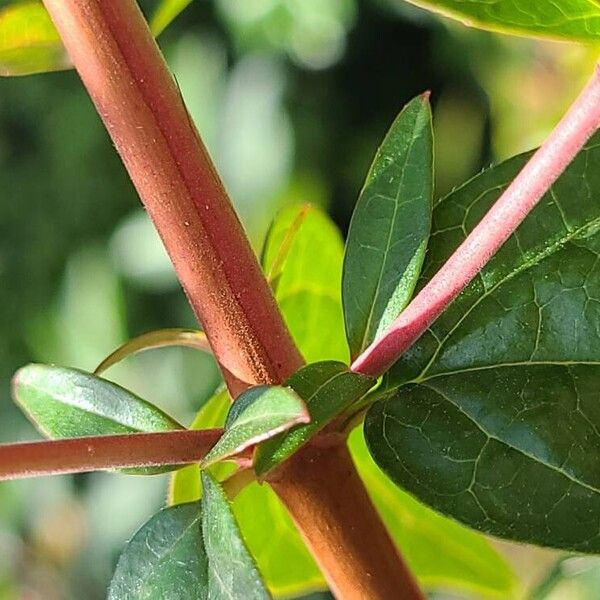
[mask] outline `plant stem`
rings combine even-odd
[[[84,83],[87,88],[172,259],[181,282],[204,329],[233,395],[253,383],[281,383],[303,364],[256,259],[199,136],[188,115],[178,91],[135,0],[43,0]],[[388,599],[391,587],[404,599],[422,598],[415,585],[405,586],[413,578],[388,540],[388,535],[368,497],[357,514],[336,510],[336,506],[366,494],[345,445],[333,454],[341,462],[336,473],[350,472],[344,495],[336,495],[336,479],[326,477],[333,459],[317,462],[308,452],[300,452],[293,479],[285,479],[286,465],[277,489],[313,549],[331,587],[343,598],[355,598],[354,589],[371,589],[370,600]],[[347,532],[364,531],[355,524],[363,518],[371,530],[346,550]],[[323,527],[316,525],[311,514],[336,514],[345,521]],[[336,568],[331,557],[321,560],[321,549],[336,548],[347,569]],[[322,497],[311,490],[315,476],[332,488]],[[395,569],[380,569],[381,565],[395,563]],[[306,497],[305,502],[294,501],[294,496]],[[382,550],[390,553],[380,557]]]
[[[134,0],[44,0],[74,64],[87,88],[164,243],[191,304],[207,335],[232,392],[236,393],[249,384],[280,381],[290,375],[302,364],[302,360],[284,324],[268,285],[208,154],[188,114],[176,85]]]
[[[121,468],[149,467],[167,465],[182,465],[200,462],[223,433],[221,429],[212,430],[194,431],[181,430],[157,433],[145,433],[114,435],[0,445],[0,480],[16,479],[46,475],[67,474]],[[248,452],[247,459],[251,458]]]
[[[597,65],[590,81],[560,122],[480,222],[430,281],[417,295],[383,335],[372,343],[352,364],[353,371],[376,377],[381,375],[416,341],[470,282],[517,228],[565,169],[600,125],[600,65]]]

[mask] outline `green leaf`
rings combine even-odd
[[[286,384],[293,388],[306,403],[311,417],[310,423],[297,426],[261,444],[257,449],[255,461],[255,470],[258,476],[263,476],[291,455],[323,428],[333,419],[361,398],[376,383],[373,379],[362,375],[350,372],[344,363],[329,361],[307,365],[289,378]]]
[[[269,588],[275,595],[289,597],[324,588],[324,579],[281,502],[268,486],[253,483],[240,492],[233,504],[234,512],[249,547]],[[169,503],[174,504],[198,500],[201,495],[200,472],[198,465],[193,465],[177,471],[172,475],[169,496]],[[200,429],[223,426],[230,404],[229,395],[225,389],[207,402],[199,412],[191,428]],[[220,478],[228,473],[226,462],[211,467],[211,473]]]
[[[202,534],[202,510],[199,502],[162,509],[142,526],[127,545],[120,557],[109,588],[108,600],[155,600],[159,598],[167,598],[171,600],[207,600],[209,587],[208,570],[208,561],[205,551]]]
[[[600,4],[595,0],[497,0],[493,2],[478,0],[407,0],[413,4],[461,21],[466,25],[494,31],[536,37],[594,42],[600,40]]]
[[[227,418],[223,435],[203,460],[201,466],[204,468],[233,455],[249,447],[285,431],[296,425],[310,422],[310,417],[303,401],[293,389],[286,387],[265,385],[251,388],[240,395],[232,405]]]
[[[130,356],[139,352],[167,347],[178,346],[188,347],[205,352],[212,352],[206,336],[203,331],[178,328],[170,328],[147,332],[129,340],[119,347],[101,362],[95,370],[94,374],[98,375]]]
[[[393,322],[409,301],[417,281],[424,258],[430,229],[433,181],[433,136],[428,93],[411,101],[396,118],[376,155],[355,209],[349,229],[343,272],[343,303],[347,337],[352,357],[356,357]]]
[[[13,381],[13,396],[25,413],[44,435],[54,439],[140,432],[157,432],[182,429],[182,426],[158,408],[118,385],[82,371],[75,369],[36,364],[31,364],[17,371]],[[133,474],[148,474],[159,473],[179,467],[166,466],[158,468],[128,469],[122,471]]]
[[[0,76],[11,76],[26,75],[69,69],[72,65],[58,33],[41,1],[37,0],[15,0],[4,7],[0,8]],[[163,32],[174,19],[190,4],[192,0],[161,0],[155,10],[150,21],[150,27],[155,37]]]
[[[192,0],[161,0],[155,10],[150,20],[150,28],[154,36],[160,35],[181,12],[190,4]]]
[[[343,335],[343,315],[341,305],[341,270],[343,258],[343,243],[337,228],[325,214],[315,207],[304,205],[285,208],[276,218],[270,230],[263,253],[262,263],[266,273],[275,272],[276,284],[275,295],[287,324],[306,361],[310,363],[326,360],[348,361],[348,351]],[[289,242],[287,250],[282,253],[281,248]],[[294,235],[288,234],[291,227]]]
[[[597,393],[600,369],[600,134],[595,135],[513,236],[433,326],[393,368],[388,378],[389,395],[370,409],[365,424],[367,442],[376,461],[393,480],[431,506],[485,532],[517,540],[585,552],[600,552],[598,517],[600,513],[600,413]],[[524,155],[485,172],[442,201],[434,211],[434,229],[426,273],[430,276],[479,220],[526,161]]]
[[[32,0],[23,2],[15,2],[0,9],[0,76],[7,76],[26,75],[36,73],[60,70],[70,68],[70,63],[60,37],[43,5],[38,1]]]
[[[478,598],[496,598],[502,600],[516,596],[517,580],[510,567],[483,536],[431,510],[391,483],[373,461],[366,447],[361,428],[356,428],[350,437],[349,444],[354,461],[371,497],[384,521],[392,537],[400,549],[411,570],[425,589],[443,589],[472,594]]]
[[[245,600],[270,598],[256,566],[243,540],[227,498],[217,482],[204,470],[202,474],[203,502],[202,529],[206,551],[209,558],[208,583],[208,600],[216,600],[227,598]]]

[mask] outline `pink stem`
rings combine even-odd
[[[557,126],[481,221],[436,274],[380,338],[376,340],[356,359],[351,367],[353,371],[372,376],[380,376],[417,340],[469,283],[516,229],[549,189],[600,125],[600,63],[595,69],[593,77]]]
[[[198,431],[181,430],[159,433],[144,433],[77,438],[71,439],[20,443],[0,445],[0,481],[47,475],[67,474],[120,468],[153,467],[165,465],[182,465],[198,462],[203,459],[222,434],[221,428]]]

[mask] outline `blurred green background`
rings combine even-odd
[[[486,165],[538,145],[577,93],[591,68],[595,52],[577,45],[530,41],[476,31],[435,17],[400,0],[195,0],[159,39],[193,117],[202,133],[256,249],[260,249],[268,224],[278,209],[292,202],[311,202],[326,208],[344,232],[375,148],[404,102],[426,89],[432,90],[436,136],[436,197],[444,194]],[[10,375],[27,361],[44,361],[90,369],[128,337],[156,328],[195,325],[160,243],[87,96],[74,71],[0,80],[0,439],[6,442],[39,437],[10,400]],[[96,474],[0,484],[0,600],[103,599],[113,565],[126,538],[165,501],[166,478]],[[220,381],[213,361],[190,351],[174,349],[148,353],[114,368],[108,376],[162,407],[186,424]],[[532,586],[551,576],[537,593],[539,598],[599,598],[600,572],[596,559],[572,559],[555,567],[555,554],[505,546],[507,554]],[[156,2],[146,0],[141,7],[150,11]]]

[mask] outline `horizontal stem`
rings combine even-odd
[[[139,433],[20,443],[0,445],[0,481],[47,475],[68,474],[120,468],[154,467],[166,465],[183,465],[198,462],[203,459],[222,434],[222,429],[201,430],[203,431],[184,430],[156,433]]]
[[[447,261],[380,338],[374,341],[353,363],[351,370],[372,376],[380,376],[413,344],[455,299],[517,228],[566,168],[600,125],[600,65],[597,65],[592,78],[561,121],[481,221]]]

